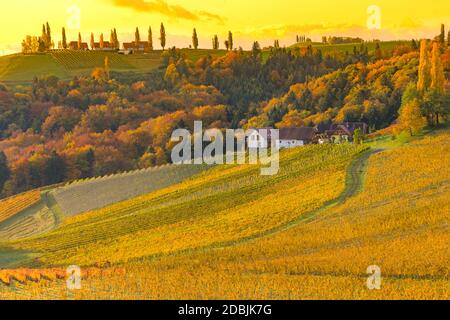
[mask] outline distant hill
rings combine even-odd
[[[327,44],[316,42],[309,43],[296,43],[289,48],[294,48],[299,47],[301,48],[306,47],[311,44],[313,48],[319,49],[324,53],[328,53],[333,51],[344,52],[352,53],[355,46],[359,50],[361,43],[354,43],[332,44]],[[364,45],[368,47],[368,51],[371,52],[375,51],[376,45],[378,43],[382,50],[392,50],[396,47],[402,45],[411,43],[408,41],[379,41],[381,42],[364,42]]]
[[[61,79],[66,80],[70,79],[77,75],[89,75],[95,67],[103,67],[105,58],[108,57],[110,65],[111,71],[122,72],[147,73],[157,68],[161,62],[161,55],[162,51],[158,50],[148,54],[123,55],[113,52],[87,51],[56,50],[48,53],[25,55],[21,53],[0,57],[0,82],[16,84],[29,83],[36,76],[54,75]],[[221,50],[197,50],[183,49],[182,52],[186,54],[188,58],[194,61],[209,54],[214,55],[223,55],[227,51]]]

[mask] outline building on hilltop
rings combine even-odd
[[[81,44],[81,48],[78,47],[78,42],[76,41],[71,41],[68,45],[68,49],[73,50],[89,50],[88,44],[86,42],[82,42]]]
[[[103,43],[103,47],[101,47],[99,42],[94,42],[94,45],[93,50],[98,51],[114,51],[115,49],[112,44],[108,41],[104,41]]]
[[[136,45],[136,42],[132,41],[134,42],[124,42],[123,45],[123,50],[126,51],[133,53],[143,53],[150,52],[151,50],[150,46],[148,41],[139,41]]]

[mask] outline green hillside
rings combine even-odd
[[[310,44],[316,49],[320,49],[323,53],[327,53],[335,51],[352,53],[355,46],[359,50],[361,43],[355,43],[333,44],[326,44],[314,42],[313,43],[301,43],[295,44],[290,48],[294,48],[298,47],[302,48],[306,47]],[[409,41],[383,41],[378,43],[382,50],[392,50],[401,45],[409,44]],[[364,45],[368,47],[368,51],[371,52],[375,50],[377,42],[365,42]]]

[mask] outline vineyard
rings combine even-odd
[[[93,69],[97,67],[102,67],[104,64],[105,58],[108,57],[110,65],[112,69],[133,69],[134,67],[127,61],[123,55],[119,55],[113,52],[81,51],[63,50],[51,52],[51,55],[63,66],[68,70],[89,69]]]
[[[108,176],[76,181],[63,186],[56,187],[42,193],[38,190],[31,191],[17,196],[6,199],[0,202],[0,241],[21,239],[45,233],[52,230],[62,223],[64,216],[72,216],[88,211],[101,208],[128,199],[176,184],[195,175],[208,168],[207,166],[174,166],[166,165],[159,167],[155,167]]]
[[[350,53],[354,51],[355,46],[357,50],[360,50],[361,43],[352,43],[334,44],[312,43],[312,47],[315,49],[321,50],[323,54],[335,52],[340,52],[344,53],[346,52]],[[409,42],[405,41],[382,41],[378,42],[365,42],[364,45],[367,46],[368,51],[371,52],[375,51],[377,43],[379,44],[381,50],[390,51],[394,50],[396,47],[409,44]],[[293,48],[297,47],[304,48],[310,44],[307,42],[305,43],[299,43],[292,46]]]
[[[144,194],[167,187],[185,180],[207,168],[206,166],[177,166],[167,165],[160,167],[156,167],[114,175],[78,181],[56,189],[51,192],[52,197],[53,196],[65,215],[72,216],[81,213],[97,209]]]
[[[37,203],[41,199],[39,190],[35,190],[28,192],[12,197],[5,199],[0,201],[0,223],[1,223],[8,219],[27,208]]]
[[[97,210],[67,218],[61,227],[42,236],[1,244],[0,252],[16,253],[25,252],[33,253],[33,258],[19,260],[20,265],[38,270],[62,269],[74,263],[88,270],[100,266],[109,274],[99,277],[85,277],[81,290],[67,292],[64,279],[56,277],[52,280],[43,277],[38,281],[19,282],[17,286],[0,285],[0,298],[103,299],[403,299],[450,299],[448,262],[450,173],[450,145],[447,131],[441,131],[386,150],[367,151],[366,147],[321,145],[288,150],[281,153],[280,172],[277,176],[260,176],[258,167],[246,165],[217,166],[181,183]],[[366,269],[372,265],[380,266],[382,276],[381,290],[368,290]],[[116,268],[124,268],[122,273],[111,272]]]

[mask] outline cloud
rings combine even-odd
[[[224,18],[218,15],[208,12],[204,11],[194,12],[190,11],[179,5],[171,5],[164,0],[152,0],[154,1],[146,0],[112,0],[113,4],[117,6],[129,8],[139,12],[157,13],[173,18],[179,18],[189,20],[211,20],[215,21],[220,24],[224,24]]]

